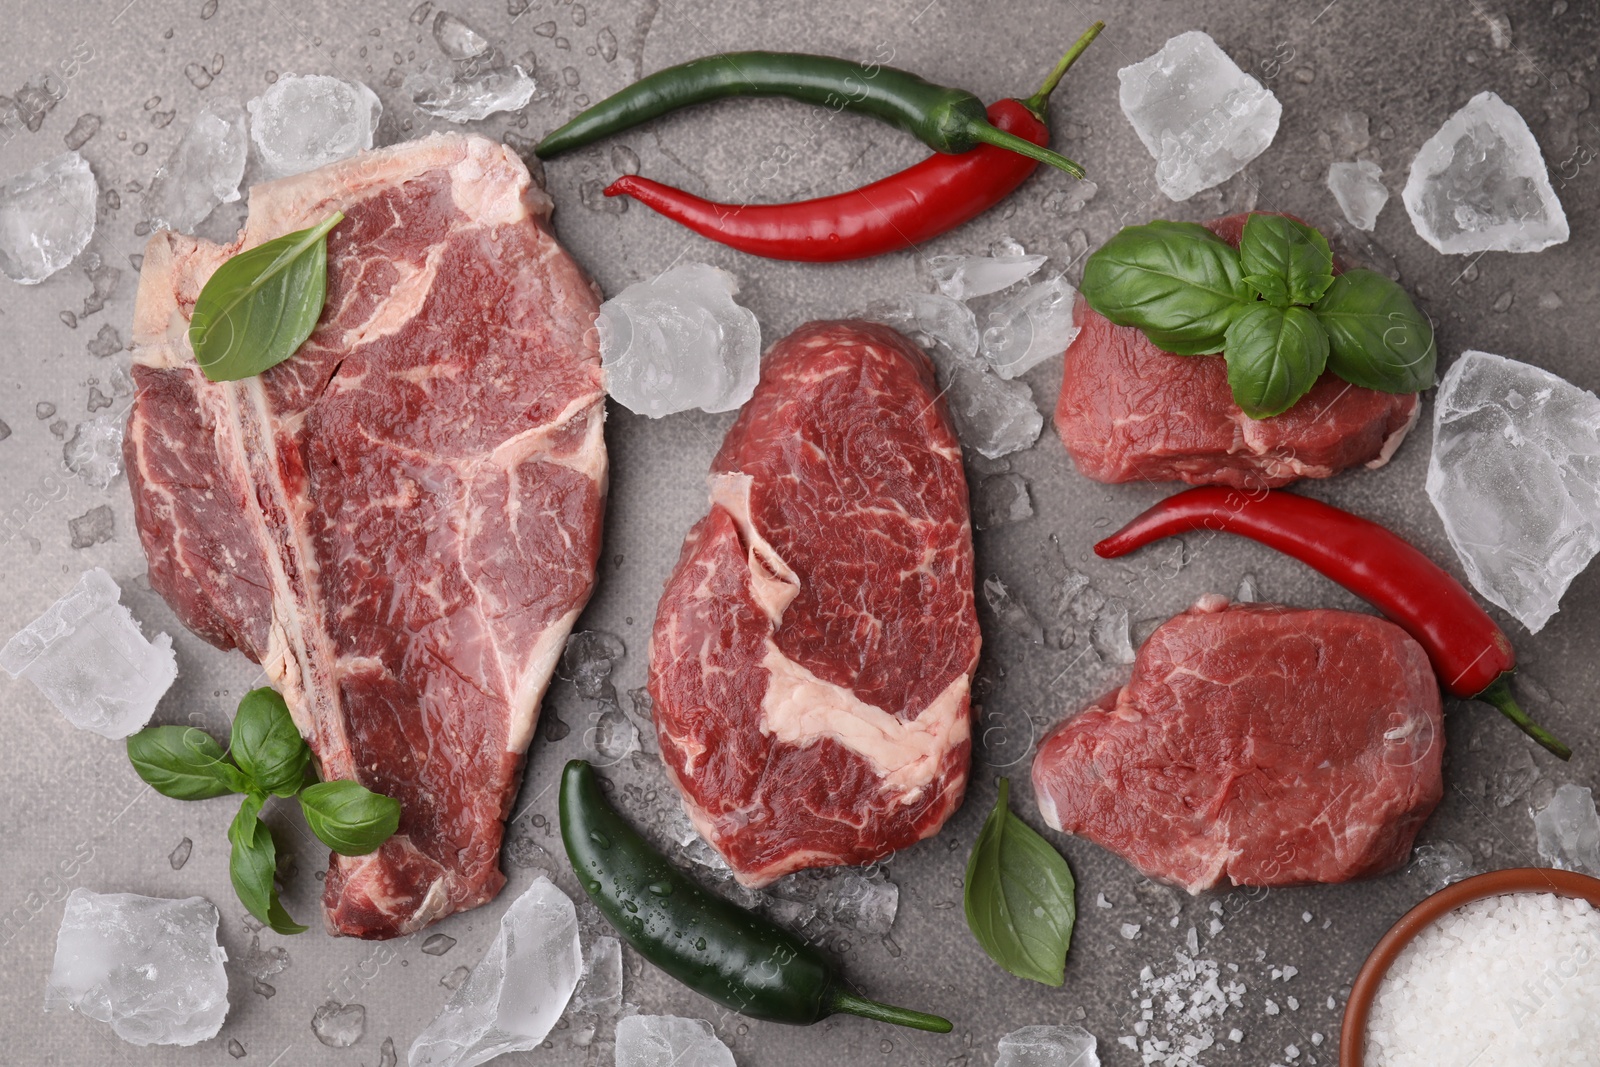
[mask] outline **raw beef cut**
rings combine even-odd
[[[697,828],[747,886],[761,886],[800,868],[871,862],[935,833],[962,800],[970,754],[969,685],[979,654],[967,492],[961,454],[928,359],[914,345],[888,327],[854,321],[808,323],[768,351],[757,390],[727,435],[712,465],[709,514],[691,530],[658,608],[650,651],[649,683],[664,761]]]
[[[1104,483],[1180,480],[1192,484],[1223,484],[1241,488],[1278,487],[1304,477],[1323,478],[1360,463],[1374,468],[1386,463],[1417,419],[1419,404],[1417,394],[1391,394],[1358,387],[1326,372],[1303,398],[1281,416],[1252,420],[1233,401],[1222,356],[1176,356],[1159,350],[1135,328],[1115,326],[1079,299],[1075,315],[1082,330],[1067,350],[1055,418],[1058,433],[1082,475]],[[1236,247],[1247,215],[1233,215],[1205,224]]]
[[[146,248],[135,315],[135,397],[125,447],[135,512],[153,584],[188,627],[220,647],[244,650],[281,690],[327,779],[352,779],[402,802],[400,832],[372,855],[331,858],[324,893],[327,927],[333,933],[378,938],[401,935],[492,898],[503,883],[497,852],[540,701],[567,634],[592,589],[607,475],[594,287],[545,228],[551,205],[514,153],[484,138],[453,135],[412,142],[252,189],[248,222],[237,241],[225,247],[162,231]],[[337,208],[347,216],[329,236],[328,298],[319,326],[297,355],[253,380],[211,384],[195,365],[185,328],[201,286],[221,262],[242,249],[321,221]]]
[[[1235,885],[1268,886],[1344,881],[1380,874],[1405,863],[1415,834],[1442,796],[1443,731],[1439,687],[1422,647],[1395,625],[1377,617],[1340,611],[1253,604],[1229,606],[1227,598],[1211,595],[1157,629],[1138,652],[1131,681],[1058,727],[1039,747],[1031,775],[1044,821],[1118,853],[1147,875],[1199,892],[1230,878]]]

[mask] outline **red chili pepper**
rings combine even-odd
[[[984,144],[962,154],[937,154],[894,175],[849,192],[810,200],[775,205],[725,204],[712,202],[648,178],[624,175],[604,190],[606,196],[626,195],[712,240],[766,258],[814,262],[832,262],[865,258],[911,247],[965,223],[1004,199],[1037,168],[1038,162],[1006,149]],[[987,118],[994,127],[1040,146],[1049,145],[1049,128],[1045,121],[1048,98],[1063,74],[1104,25],[1097,22],[1064,57],[1040,91],[1026,101],[1006,98],[987,107]]]
[[[1572,751],[1522,711],[1510,692],[1509,679],[1515,668],[1515,651],[1506,635],[1460,583],[1412,545],[1380,525],[1324,503],[1291,493],[1270,490],[1254,495],[1220,487],[1201,487],[1178,493],[1155,505],[1094,547],[1097,556],[1116,558],[1157,540],[1187,531],[1212,530],[1245,536],[1299,560],[1376,606],[1422,645],[1445,689],[1453,695],[1489,702],[1546,749],[1565,761]]]

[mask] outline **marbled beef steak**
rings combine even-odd
[[[935,833],[963,798],[970,752],[969,685],[979,653],[967,491],[960,450],[926,356],[888,327],[861,322],[818,322],[801,327],[766,354],[759,386],[727,435],[711,469],[711,512],[692,529],[658,608],[651,644],[649,683],[664,761],[696,826],[746,885],[761,886],[800,868],[871,862]]]
[[[392,938],[492,898],[505,881],[497,862],[502,830],[540,703],[566,636],[593,586],[607,473],[599,360],[591,328],[598,304],[594,287],[546,229],[551,204],[513,152],[482,138],[449,134],[407,143],[253,189],[246,229],[227,247],[163,232],[152,237],[143,263],[134,329],[136,394],[124,450],[151,581],[188,627],[221,648],[238,648],[260,663],[287,701],[326,778],[351,779],[400,800],[404,812],[398,833],[372,855],[331,858],[323,900],[331,933]],[[242,249],[319,222],[337,209],[347,216],[329,237],[328,300],[316,332],[293,358],[252,380],[211,384],[194,363],[185,328],[200,288],[221,262]]]

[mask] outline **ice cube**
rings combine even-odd
[[[187,234],[202,223],[219,204],[237,201],[248,154],[248,123],[244,110],[233,103],[222,103],[210,105],[196,117],[161,170],[152,181],[145,203],[151,225]]]
[[[1413,161],[1402,198],[1418,235],[1442,253],[1470,253],[1491,250],[1531,253],[1568,240],[1568,221],[1550,182],[1542,152],[1521,115],[1492,91],[1481,92],[1446,121],[1437,133],[1424,144]]]
[[[1377,219],[1391,194],[1381,181],[1382,170],[1375,162],[1363,160],[1355,162],[1335,162],[1330,165],[1326,181],[1347,220],[1357,229],[1369,232],[1373,230]]]
[[[611,936],[600,936],[594,939],[584,957],[582,979],[570,1003],[574,1011],[586,1012],[609,1018],[619,1015],[622,1005],[623,983],[622,958],[619,939]]]
[[[984,478],[976,487],[972,511],[973,526],[979,530],[991,529],[1028,519],[1033,513],[1028,482],[1021,475],[1014,473],[1001,473]]]
[[[561,669],[563,676],[571,678],[580,696],[590,700],[616,702],[616,690],[610,679],[616,662],[625,656],[625,645],[619,637],[606,631],[594,630],[573,632],[568,638],[562,654]]]
[[[1054,275],[1030,286],[1004,300],[988,313],[988,327],[982,334],[981,355],[1002,379],[1014,379],[1050,357],[1062,354],[1079,332],[1074,316],[1076,290],[1062,275]]]
[[[576,912],[572,901],[546,877],[540,876],[514,901],[501,918],[500,929],[481,962],[471,972],[443,1010],[416,1039],[409,1051],[409,1067],[474,1067],[503,1054],[536,1048],[560,1019],[578,983],[583,964]]]
[[[1600,817],[1597,813],[1591,789],[1568,783],[1558,787],[1549,803],[1534,816],[1539,856],[1547,863],[1561,869],[1600,875]]]
[[[978,349],[979,336],[974,313],[964,303],[947,296],[922,293],[903,293],[891,298],[875,301],[867,308],[866,316],[891,326],[905,334],[933,355],[936,363],[943,357],[971,361]]]
[[[967,300],[1001,291],[1035,273],[1047,260],[1047,256],[1019,253],[1003,255],[939,255],[928,259],[928,268],[941,294],[954,300]]]
[[[122,471],[122,448],[126,413],[109,413],[79,424],[73,435],[63,446],[63,461],[66,468],[92,487],[98,489],[107,489]]]
[[[1532,632],[1538,632],[1558,609],[1561,596],[1600,548],[1600,398],[1544,370],[1493,354],[1469,349],[1447,371],[1435,400],[1433,445],[1426,482],[1427,492],[1473,585],[1487,598],[1512,613]]]
[[[1010,1032],[999,1039],[996,1067],[1099,1067],[1096,1038],[1080,1025],[1032,1025]]]
[[[167,1044],[189,1046],[217,1035],[228,1011],[226,953],[217,943],[218,909],[204,898],[166,899],[123,893],[101,894],[77,887],[67,897],[44,1003],[45,1011],[70,1009],[109,1025],[120,1038],[135,1045]]]
[[[1421,876],[1426,891],[1431,893],[1471,876],[1476,873],[1471,852],[1463,846],[1447,841],[1416,845],[1409,869]]]
[[[37,284],[69,264],[88,243],[95,229],[98,187],[88,163],[75,150],[55,157],[0,184],[0,272],[22,284]]]
[[[1182,201],[1231,177],[1272,144],[1283,108],[1273,93],[1244,71],[1203,31],[1189,31],[1171,38],[1156,54],[1119,71],[1121,107],[1148,151],[1157,160],[1156,184],[1171,200]]]
[[[871,876],[848,870],[837,878],[831,888],[829,906],[829,918],[835,923],[868,936],[882,937],[890,934],[898,909],[899,887],[880,873]]]
[[[754,313],[734,302],[739,286],[733,275],[705,263],[684,263],[647,282],[635,283],[601,305],[597,328],[609,395],[630,410],[654,418],[694,408],[713,413],[737,409],[753,394],[760,373],[760,328]]]
[[[459,17],[447,11],[441,10],[435,15],[432,25],[432,34],[441,51],[452,60],[470,60],[484,55],[492,51],[492,45],[485,35]]]
[[[1091,636],[1092,646],[1105,662],[1120,664],[1130,664],[1134,662],[1136,654],[1132,644],[1128,604],[1120,598],[1113,598],[1107,601],[1094,620]]]
[[[615,1067],[736,1067],[732,1052],[716,1036],[711,1024],[703,1020],[659,1015],[633,1015],[620,1020],[616,1030]]]
[[[251,137],[266,176],[272,178],[294,175],[332,163],[371,147],[382,109],[381,101],[364,83],[339,80],[330,76],[284,74],[261,95],[248,102]]]
[[[448,62],[434,61],[404,78],[401,89],[415,106],[426,114],[456,123],[478,121],[497,113],[518,111],[527,106],[536,91],[535,80],[519,65],[492,66],[481,69],[460,69]]]
[[[986,602],[1002,626],[1027,639],[1032,645],[1043,645],[1044,631],[1042,626],[1023,602],[1012,593],[999,577],[990,577],[983,582],[983,591]]]
[[[119,604],[120,588],[105,571],[97,568],[84,573],[72,590],[43,614],[16,634],[0,651],[0,670],[30,680],[74,725],[112,739],[122,739],[142,728],[177,675],[170,637],[163,632],[148,642],[128,609]]]

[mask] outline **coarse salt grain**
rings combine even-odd
[[[1367,1034],[1367,1061],[1374,1067],[1433,1067],[1438,1063],[1472,1062],[1475,1067],[1593,1067],[1600,1010],[1600,968],[1595,961],[1600,938],[1600,913],[1585,901],[1564,899],[1548,893],[1520,893],[1491,897],[1462,906],[1425,929],[1395,960],[1375,997]]]

